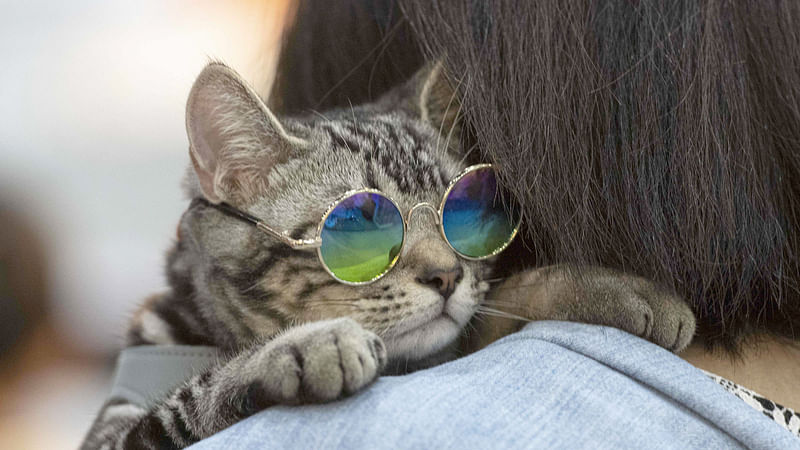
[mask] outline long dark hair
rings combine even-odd
[[[289,113],[367,102],[412,74],[425,60],[441,60],[462,101],[465,128],[484,158],[499,165],[501,179],[523,204],[528,264],[573,263],[612,266],[656,280],[684,295],[699,316],[700,332],[708,342],[736,349],[740,340],[760,330],[797,340],[800,321],[800,2],[793,0],[686,0],[666,2],[653,0],[562,1],[378,0],[303,0],[299,5],[296,23],[287,36],[272,100],[278,108]]]

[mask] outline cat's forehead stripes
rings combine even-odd
[[[443,191],[448,181],[448,161],[442,161],[442,156],[436,147],[437,143],[433,130],[400,114],[386,114],[367,117],[363,116],[355,119],[343,117],[338,120],[329,120],[318,124],[318,129],[326,134],[330,155],[340,155],[343,151],[359,156],[364,186],[353,186],[353,188],[363,187],[386,189],[380,182],[388,178],[395,189],[403,194],[413,194],[429,191]]]

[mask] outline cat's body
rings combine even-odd
[[[181,219],[177,241],[168,258],[169,291],[148,300],[136,314],[128,334],[128,345],[161,344],[213,345],[223,350],[227,357],[185,383],[149,410],[113,398],[105,405],[84,444],[84,448],[183,447],[212,434],[270,405],[325,402],[359,391],[385,370],[421,366],[451,358],[472,348],[457,348],[459,337],[484,300],[492,270],[491,260],[473,261],[457,257],[438,232],[434,215],[421,210],[410,218],[405,245],[394,270],[374,283],[355,287],[339,283],[325,271],[313,250],[295,250],[255,228],[229,217],[209,204],[227,201],[296,239],[312,237],[327,207],[346,191],[367,187],[381,190],[395,200],[404,216],[420,202],[438,205],[449,183],[468,165],[459,143],[452,98],[436,67],[427,69],[374,104],[302,118],[277,120],[255,94],[228,67],[211,63],[199,77],[190,97],[186,115],[194,170],[188,175],[187,192],[194,200]],[[603,269],[584,270],[577,278],[565,267],[551,267],[523,272],[493,290],[489,304],[527,319],[577,320],[620,327],[676,351],[688,344],[694,329],[694,318],[682,300],[665,293],[646,280]],[[516,329],[518,323],[484,322],[477,346]]]

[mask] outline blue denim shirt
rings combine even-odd
[[[197,449],[292,448],[384,448],[491,449],[544,448],[630,448],[719,449],[725,448],[800,449],[799,439],[716,384],[697,369],[666,350],[617,329],[574,323],[545,321],[536,322],[471,356],[405,376],[383,377],[355,397],[324,405],[271,408],[193,446]]]

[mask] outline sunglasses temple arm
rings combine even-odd
[[[294,249],[315,249],[321,247],[321,241],[319,238],[305,239],[294,239],[287,235],[286,232],[279,232],[260,221],[256,220],[255,225],[256,227],[266,233],[276,238]]]
[[[249,223],[253,225],[260,230],[295,249],[315,249],[321,247],[321,241],[319,238],[307,239],[295,239],[289,236],[285,231],[281,232],[269,226],[257,218],[226,203],[214,204],[207,202],[203,202],[222,211],[227,214]]]

